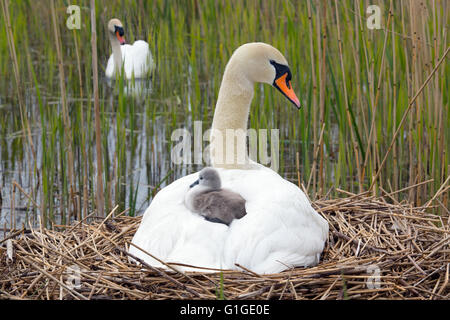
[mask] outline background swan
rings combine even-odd
[[[258,273],[276,273],[294,266],[309,266],[318,263],[328,234],[328,224],[311,206],[304,193],[295,185],[285,180],[275,172],[246,158],[243,162],[236,153],[236,145],[231,155],[227,153],[219,147],[226,145],[222,139],[226,135],[219,135],[227,129],[239,129],[246,130],[250,105],[256,82],[268,83],[279,89],[291,102],[300,108],[300,104],[291,86],[291,74],[286,60],[278,50],[264,43],[249,43],[238,48],[233,54],[225,69],[213,120],[210,150],[212,163],[221,177],[223,187],[238,193],[246,200],[246,214],[243,218],[233,221],[228,228],[225,224],[210,223],[186,208],[183,198],[192,182],[198,179],[198,172],[177,180],[159,192],[146,211],[132,242],[146,251],[167,262],[176,262],[211,268],[238,269],[235,264],[239,264]],[[135,247],[130,246],[130,253],[155,266],[162,267],[162,265]]]
[[[125,43],[123,26],[120,20],[114,18],[109,21],[108,26],[108,32],[110,41],[112,48],[112,53],[108,61],[105,73],[107,78],[113,78],[117,70],[122,70],[122,63],[124,69],[126,79],[131,79],[134,73],[134,78],[143,78],[149,75],[149,73],[154,69],[154,64],[151,52],[148,43],[142,40],[137,40],[131,45]]]

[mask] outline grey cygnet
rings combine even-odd
[[[190,188],[185,197],[185,203],[188,209],[203,216],[207,220],[212,222],[221,223],[228,225],[235,219],[239,219],[246,215],[245,204],[245,199],[237,193],[221,188],[221,181],[217,170],[207,167],[200,171],[199,175],[199,179],[189,186]]]

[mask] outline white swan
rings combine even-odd
[[[108,26],[108,30],[110,41],[112,48],[112,53],[108,61],[105,73],[107,78],[111,78],[115,77],[116,70],[122,70],[122,63],[124,70],[126,79],[132,79],[133,75],[135,79],[147,77],[154,67],[154,64],[151,52],[148,43],[142,40],[135,41],[132,46],[125,43],[123,26],[120,20],[114,18],[109,21]]]
[[[245,207],[247,214],[240,219],[233,221],[229,227],[223,224],[208,222],[200,216],[188,210],[183,199],[191,183],[198,178],[198,172],[177,180],[160,191],[145,212],[139,228],[133,238],[132,243],[160,259],[166,262],[175,262],[203,267],[227,269],[239,269],[235,264],[239,264],[258,273],[276,273],[294,266],[310,266],[318,263],[328,234],[328,223],[312,207],[304,193],[295,185],[285,180],[274,171],[248,159],[243,164],[232,149],[223,151],[223,159],[231,159],[230,163],[222,163],[218,157],[220,145],[226,145],[215,135],[211,140],[211,162],[219,173],[223,188],[239,193],[246,201]],[[291,86],[290,81],[291,76],[287,62],[281,53],[272,46],[262,43],[251,43],[240,46],[234,53],[227,64],[220,89],[212,126],[213,132],[223,132],[227,129],[239,129],[246,130],[250,105],[254,90],[254,83],[259,82],[267,83],[275,86],[292,102],[299,108],[300,104]],[[165,267],[160,263],[137,248],[131,245],[128,251],[152,266]],[[189,268],[179,268],[183,270],[193,270]]]

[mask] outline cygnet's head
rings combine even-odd
[[[189,186],[192,188],[196,186],[197,185],[203,186],[209,189],[214,190],[219,190],[221,187],[221,181],[218,172],[214,169],[210,167],[206,167],[199,172],[199,179]]]
[[[293,90],[291,83],[292,75],[286,59],[279,50],[268,44],[260,42],[246,43],[235,50],[229,62],[230,67],[236,71],[241,70],[240,74],[247,77],[252,82],[258,82],[267,83],[275,87],[290,101],[298,108],[300,108],[300,102]]]
[[[115,36],[120,43],[122,45],[126,43],[124,37],[124,31],[123,26],[120,20],[115,18],[112,18],[108,23],[108,30],[113,37]]]

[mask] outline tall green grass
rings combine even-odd
[[[249,126],[256,129],[280,128],[280,175],[297,182],[296,156],[298,152],[301,179],[312,198],[337,195],[336,188],[356,193],[369,190],[377,195],[407,188],[404,192],[392,194],[391,201],[409,200],[419,205],[436,205],[436,212],[448,206],[449,147],[448,66],[445,60],[410,108],[409,104],[448,47],[449,5],[447,1],[399,1],[325,0],[280,1],[170,0],[141,1],[96,0],[96,17],[99,78],[99,105],[103,170],[101,174],[106,213],[117,204],[134,214],[144,209],[160,187],[190,172],[198,170],[198,166],[175,166],[170,162],[171,132],[180,127],[193,128],[193,121],[203,120],[203,130],[209,129],[224,67],[233,51],[241,44],[253,41],[264,41],[278,48],[288,59],[293,76],[292,83],[303,106],[298,112],[277,91],[266,85],[256,85]],[[55,0],[54,20],[48,1],[1,0],[5,8],[0,16],[0,174],[3,199],[11,199],[15,191],[15,207],[33,208],[46,225],[65,223],[67,219],[84,217],[97,210],[97,176],[90,12],[89,1],[70,1],[81,6],[81,30],[67,30],[66,25],[68,1]],[[127,95],[122,78],[110,85],[104,81],[104,69],[111,50],[105,26],[111,17],[120,18],[124,24],[127,42],[143,39],[149,42],[157,66],[152,82],[151,92],[139,97]],[[368,4],[378,4],[382,10],[382,30],[369,30],[366,26]],[[11,186],[14,179],[37,204],[37,209],[25,195]],[[440,192],[431,204],[426,202]],[[8,29],[5,12],[10,16]],[[406,111],[406,122],[400,122]]]

